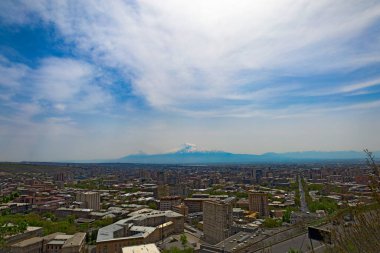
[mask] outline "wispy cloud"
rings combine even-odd
[[[11,64],[7,61],[3,60],[0,66],[0,70],[4,70],[0,80],[1,85],[4,87],[3,93],[4,97],[2,102],[4,115],[10,110],[9,116],[21,118],[30,120],[34,117],[40,115],[61,115],[65,113],[90,113],[97,110],[107,110],[107,107],[112,106],[113,100],[108,91],[102,88],[97,79],[100,74],[94,67],[87,63],[77,60],[65,58],[44,58],[36,68],[31,68],[21,64]]]
[[[373,93],[367,88],[375,87],[380,85],[380,78],[374,78],[376,79],[365,80],[358,82],[347,81],[347,83],[334,83],[328,87],[324,87],[322,88],[318,87],[312,88],[309,90],[300,90],[296,91],[295,95],[300,96],[312,96],[319,97],[335,95],[348,95],[352,96],[369,94]],[[327,84],[322,86],[328,86]]]
[[[29,67],[23,64],[14,63],[10,61],[4,57],[0,55],[0,86],[2,86],[9,89],[12,88],[16,88],[20,86],[21,80],[29,71]]]
[[[360,42],[363,31],[375,23],[380,15],[380,5],[373,1],[362,2],[340,1],[332,3],[328,1],[291,1],[144,1],[134,2],[114,1],[106,3],[102,1],[78,1],[60,2],[40,1],[34,2],[24,1],[21,10],[38,14],[42,20],[56,25],[67,41],[74,43],[79,51],[91,57],[97,64],[119,69],[126,79],[131,80],[134,94],[143,97],[152,107],[163,110],[180,108],[186,106],[189,111],[192,103],[200,104],[215,103],[225,98],[240,100],[254,90],[263,99],[281,95],[282,83],[271,83],[272,92],[268,93],[266,83],[273,77],[279,77],[283,75],[303,75],[355,69],[380,60],[379,56],[374,58],[373,51],[380,49],[378,45],[371,44],[371,52],[359,50],[352,41]],[[246,103],[253,104],[258,96],[253,95],[251,100]],[[357,87],[353,86],[341,90],[346,92]],[[21,19],[13,22],[27,22]]]
[[[339,91],[344,92],[342,93],[347,93],[356,91],[370,87],[380,85],[380,77],[379,79],[373,80],[368,81],[354,84],[345,86],[340,89]]]
[[[372,143],[367,147],[378,147],[379,140],[368,134],[379,126],[378,120],[372,125],[373,115],[379,112],[380,40],[379,28],[380,6],[379,1],[341,1],[271,0],[249,1],[216,0],[112,1],[90,0],[86,1],[0,0],[0,24],[8,45],[0,47],[0,157],[15,157],[21,146],[25,147],[19,157],[94,158],[104,153],[104,157],[142,150],[160,152],[187,140],[213,149],[244,148],[249,152],[274,151],[276,147],[300,149],[315,145],[319,149],[334,147],[361,147],[367,143]],[[33,44],[37,30],[49,39]],[[18,50],[29,45],[28,38],[37,50],[33,52]],[[66,157],[59,156],[59,152],[67,153],[69,146],[75,146]],[[297,137],[302,140],[299,146],[293,143]],[[362,126],[367,131],[358,133],[358,126]]]

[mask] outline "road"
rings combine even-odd
[[[301,212],[308,213],[309,211],[308,207],[307,206],[305,195],[305,192],[304,192],[301,180],[302,175],[300,173],[299,179],[298,177],[299,184],[300,200],[300,208]]]
[[[272,253],[285,253],[289,251],[291,249],[296,249],[301,251],[302,252],[311,252],[312,247],[307,233],[298,236],[290,239],[265,248],[266,249],[257,249],[257,251],[253,251],[253,252],[258,253],[266,252],[268,251]],[[312,243],[314,248],[314,252],[317,253],[321,252],[325,249],[323,244],[317,241],[313,240],[312,239]]]
[[[203,236],[203,232],[194,227],[189,225],[190,224],[185,223],[184,226],[186,231],[187,231],[191,234],[192,234],[198,238],[201,238]]]

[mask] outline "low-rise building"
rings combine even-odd
[[[11,245],[10,248],[11,253],[85,253],[85,243],[86,233],[77,233],[73,235],[68,235],[61,233],[56,233],[41,237],[35,237],[27,239]]]
[[[6,237],[5,240],[6,244],[11,245],[21,241],[35,237],[42,236],[43,232],[43,228],[42,227],[38,227],[28,226],[24,232],[20,233],[10,236]]]
[[[98,232],[96,244],[96,249],[97,253],[121,253],[123,247],[156,242],[173,233],[182,233],[184,229],[184,216],[178,213],[171,211],[160,211],[149,209],[142,209],[128,214],[129,218],[121,220],[100,229]]]
[[[33,237],[11,245],[11,253],[42,253],[43,245],[43,238],[39,237]]]
[[[133,246],[126,247],[122,248],[122,253],[160,253],[160,252],[156,245],[152,243],[153,244],[148,244]]]
[[[175,206],[174,206],[172,210],[175,212],[179,213],[186,217],[187,217],[189,212],[189,208],[183,203],[180,204]]]

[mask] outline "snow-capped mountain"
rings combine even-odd
[[[336,151],[330,152],[314,151],[279,153],[266,153],[261,155],[249,154],[235,154],[222,151],[213,151],[205,150],[196,146],[195,144],[185,143],[179,148],[167,153],[159,154],[142,154],[142,153],[126,156],[119,159],[109,161],[107,162],[130,163],[164,164],[186,164],[229,163],[265,163],[288,162],[323,161],[330,161],[334,160],[338,161],[351,160],[358,160],[365,161],[365,156],[364,152],[356,151]],[[380,152],[374,152],[376,158],[380,157]]]
[[[175,153],[190,153],[197,152],[201,151],[198,147],[197,145],[189,143],[186,143],[182,144],[180,148],[175,150],[174,154]]]
[[[180,148],[175,149],[171,152],[168,153],[172,153],[183,154],[190,153],[225,153],[225,152],[217,150],[207,150],[200,147],[195,144],[189,143],[185,143],[181,145]]]

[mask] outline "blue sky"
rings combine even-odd
[[[16,161],[112,158],[142,151],[149,153],[166,152],[186,142],[196,143],[204,149],[214,149],[240,153],[253,153],[313,150],[380,150],[380,1],[306,1],[296,0],[274,1],[209,1],[205,0],[185,1],[89,1],[17,1],[5,0],[0,2],[0,160]]]

